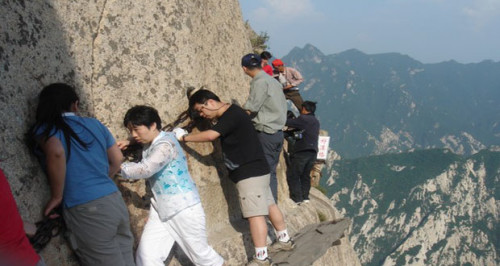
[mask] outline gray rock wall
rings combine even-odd
[[[1,28],[0,41],[0,115],[1,121],[0,158],[4,160],[0,166],[5,170],[24,219],[34,221],[40,219],[42,207],[48,196],[48,189],[45,178],[36,161],[24,146],[23,135],[33,120],[37,95],[43,86],[53,82],[64,81],[75,85],[79,90],[82,103],[82,113],[96,117],[109,127],[118,139],[128,136],[121,124],[125,110],[136,104],[148,104],[158,108],[165,124],[174,120],[187,106],[185,87],[206,85],[226,100],[236,99],[242,103],[248,91],[248,80],[239,66],[240,57],[251,50],[237,1],[53,1],[3,1],[0,5]],[[212,186],[220,188],[213,195],[222,195],[217,174],[213,166],[198,166],[192,171],[203,191],[212,192]],[[46,250],[48,262],[65,260],[66,245],[51,245]],[[132,198],[130,206],[133,219],[140,224],[145,210],[134,206],[142,203],[136,198]],[[130,197],[135,196],[126,186],[145,192],[142,183],[138,184],[124,184],[121,191]],[[199,150],[210,154],[210,144],[199,145]],[[215,215],[207,218],[211,224],[220,218]]]
[[[240,57],[251,50],[238,2],[212,0],[168,1],[98,0],[82,1],[42,0],[38,1],[9,0],[0,2],[0,131],[0,166],[6,173],[23,219],[33,222],[41,219],[42,209],[49,195],[46,179],[38,164],[24,144],[24,134],[33,121],[37,96],[42,87],[54,82],[65,82],[75,85],[81,97],[81,113],[101,120],[119,140],[128,136],[121,124],[123,116],[127,109],[136,104],[148,104],[158,109],[164,123],[172,122],[187,106],[185,87],[206,85],[225,101],[235,100],[243,104],[248,94],[249,78],[244,76],[240,63]],[[247,223],[241,217],[233,184],[226,177],[218,147],[216,143],[188,144],[186,148],[191,172],[199,188],[207,217],[207,226],[210,241],[230,265],[242,265],[253,253]],[[116,180],[128,204],[134,233],[138,241],[148,210],[147,194],[143,181],[132,183]],[[314,210],[296,211],[287,199],[283,162],[280,166],[280,198],[284,211],[290,210],[290,227],[292,232],[304,225],[318,220]],[[75,265],[76,261],[62,238],[56,237],[41,253],[48,265]],[[186,264],[185,257],[177,249],[170,265]]]

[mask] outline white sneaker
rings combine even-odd
[[[252,260],[245,265],[250,266],[258,266],[262,265],[266,266],[270,266],[275,265],[271,262],[273,261],[268,257],[267,258],[263,260],[258,260],[260,259],[255,258],[255,255]]]
[[[291,238],[286,242],[282,242],[278,240],[270,246],[268,248],[268,252],[273,252],[283,251],[287,251],[291,250],[295,248],[295,243],[293,239]]]

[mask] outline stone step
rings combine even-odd
[[[340,244],[340,240],[346,233],[351,223],[350,219],[339,219],[341,220],[326,221],[321,223],[309,225],[303,228],[293,237],[296,244],[295,250],[287,251],[282,251],[275,253],[271,253],[270,255],[275,265],[283,265],[295,266],[312,265],[317,260],[323,256],[330,247]]]

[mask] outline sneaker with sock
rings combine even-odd
[[[270,252],[287,251],[291,250],[295,248],[295,244],[293,240],[294,239],[289,239],[288,241],[284,242],[278,240],[270,246],[268,247],[268,251]]]
[[[262,266],[260,265],[270,266],[274,265],[269,257],[267,257],[263,260],[260,260],[258,259],[254,256],[252,260],[245,265],[250,266]]]

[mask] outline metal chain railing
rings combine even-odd
[[[58,217],[54,218],[46,217],[42,220],[36,223],[35,222],[36,228],[36,232],[34,236],[28,237],[31,244],[37,253],[38,253],[49,243],[50,239],[59,235],[66,230],[65,224],[62,215],[62,207],[53,210],[50,215],[54,214],[58,214]]]

